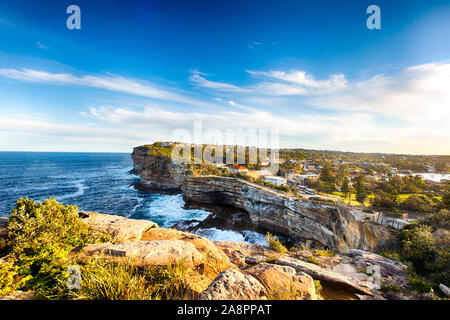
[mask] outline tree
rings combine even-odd
[[[323,184],[324,190],[325,192],[330,193],[336,191],[336,180],[335,173],[333,168],[329,162],[325,162],[321,170],[320,176],[320,180],[324,182]]]
[[[396,207],[396,204],[392,197],[384,191],[380,190],[371,201],[371,206],[375,208],[386,208],[391,209]]]
[[[349,178],[345,176],[342,181],[341,189],[342,195],[343,193],[343,198],[346,199],[348,198],[350,204],[350,202],[351,188]]]
[[[421,225],[421,226],[403,229],[400,234],[400,238],[402,245],[403,256],[408,260],[412,262],[418,271],[424,273],[426,264],[434,261],[436,256],[435,240],[432,235],[432,228],[427,225]]]
[[[369,191],[367,187],[365,177],[362,175],[358,175],[356,178],[356,180],[354,186],[356,194],[356,197],[357,201],[364,205],[364,202],[367,197],[369,193]]]

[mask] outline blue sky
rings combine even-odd
[[[178,129],[193,131],[194,121],[201,121],[204,129],[228,130],[257,129],[279,130],[281,147],[426,154],[450,154],[450,129],[448,124],[450,103],[450,5],[448,1],[236,1],[81,1],[16,1],[4,0],[0,6],[0,150],[79,151],[112,151],[129,152],[134,146],[159,140],[170,140]],[[368,30],[366,9],[371,3],[381,7],[381,30]],[[68,30],[66,8],[75,3],[81,8],[81,30]]]

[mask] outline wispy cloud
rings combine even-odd
[[[326,80],[317,80],[313,78],[313,76],[303,71],[296,70],[288,71],[281,71],[277,70],[273,71],[252,71],[248,70],[247,72],[252,75],[279,81],[283,82],[268,82],[266,81],[258,84],[258,87],[269,94],[278,95],[296,95],[317,94],[321,94],[339,91],[347,87],[348,81],[344,74],[333,74]]]
[[[50,49],[50,47],[38,41],[36,41],[35,44],[39,49],[48,50]]]
[[[368,79],[351,83],[343,91],[336,93],[312,98],[307,102],[317,108],[332,110],[367,112],[372,112],[389,116],[418,124],[429,123],[439,126],[445,131],[448,126],[448,119],[450,119],[450,64],[440,63],[432,63],[411,67],[391,75],[376,75]]]
[[[196,85],[196,86],[203,87],[225,92],[246,92],[247,90],[234,85],[229,84],[221,82],[217,82],[208,80],[203,76],[207,75],[196,70],[192,70],[194,71],[191,71],[191,75],[188,79]]]
[[[127,78],[114,75],[101,75],[103,76],[94,75],[76,76],[72,74],[62,73],[52,73],[44,71],[29,69],[14,69],[0,68],[0,76],[6,77],[12,79],[29,82],[33,82],[48,83],[58,85],[74,85],[91,87],[141,96],[154,99],[165,100],[182,103],[201,105],[206,105],[204,102],[178,93],[174,93],[175,89],[166,90],[154,84],[145,81]]]
[[[349,79],[343,75],[331,75],[325,79],[317,79],[304,71],[290,70],[248,71],[257,81],[245,87],[240,87],[229,83],[207,80],[208,75],[197,71],[191,71],[190,79],[196,86],[210,89],[208,94],[193,99],[192,95],[148,82],[112,75],[89,75],[79,76],[69,73],[57,73],[28,69],[0,69],[0,76],[20,81],[44,83],[55,85],[78,85],[124,93],[164,101],[163,106],[156,102],[135,106],[129,105],[115,106],[114,102],[92,104],[81,114],[99,127],[97,131],[90,126],[56,123],[49,120],[39,121],[18,116],[8,118],[3,116],[0,122],[0,133],[17,133],[16,137],[31,135],[53,135],[66,139],[78,137],[84,142],[90,134],[100,136],[111,144],[119,140],[130,148],[139,141],[152,138],[169,139],[173,131],[182,128],[191,129],[194,121],[203,121],[205,127],[222,130],[233,129],[275,129],[280,130],[282,145],[360,151],[450,154],[450,128],[447,123],[450,116],[450,63],[432,63],[412,67],[390,74],[377,74],[365,79]],[[173,110],[171,103],[192,103],[209,106],[211,102],[220,106],[221,112],[212,112],[210,107],[204,110],[194,109]]]

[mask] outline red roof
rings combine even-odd
[[[246,167],[238,165],[235,165],[230,167],[231,169],[240,170],[248,170]]]

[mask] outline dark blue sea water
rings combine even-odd
[[[8,216],[14,206],[17,199],[21,197],[27,197],[38,202],[53,196],[60,202],[67,204],[76,204],[80,210],[107,213],[138,219],[146,219],[154,221],[162,227],[170,227],[178,222],[193,219],[202,220],[208,216],[209,212],[202,210],[185,210],[182,195],[164,195],[140,192],[130,186],[140,178],[129,173],[133,166],[130,154],[108,153],[57,153],[35,152],[0,152],[0,216]],[[250,233],[246,236],[234,231],[213,229],[200,230],[203,236],[213,239],[260,242],[261,237]]]

